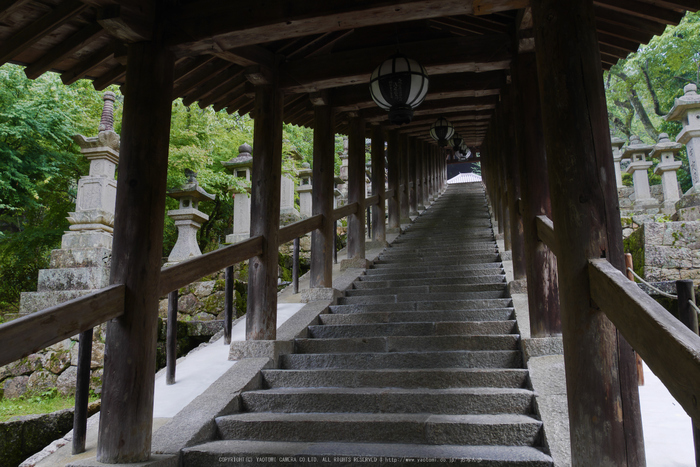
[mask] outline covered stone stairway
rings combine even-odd
[[[214,465],[224,458],[239,465],[332,462],[336,465],[356,465],[367,460],[375,465],[411,462],[442,464],[445,460],[484,466],[511,465],[544,466],[553,464],[543,447],[542,423],[534,415],[534,397],[523,362],[511,300],[506,295],[506,283],[481,184],[453,185],[393,243],[327,314],[320,315],[320,324],[308,327],[308,338],[295,340],[295,353],[281,356],[279,368],[263,370],[263,388],[241,394],[241,412],[216,418],[219,440],[183,450],[184,466]]]

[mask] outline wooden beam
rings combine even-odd
[[[361,206],[356,202],[354,202],[333,210],[333,222],[357,213]]]
[[[654,34],[650,31],[641,31],[616,23],[612,23],[602,18],[596,18],[596,28],[599,32],[603,32],[611,36],[618,37],[623,39],[635,41],[641,44],[647,44]]]
[[[184,61],[176,66],[174,73],[174,79],[176,84],[191,74],[199,70],[208,64],[216,60],[218,61],[217,57],[209,55],[205,55],[189,59],[191,58],[186,58],[187,61]]]
[[[464,72],[481,72],[507,69],[510,64],[510,39],[505,35],[482,36],[484,37],[439,39],[403,44],[401,48],[402,52],[416,60],[423,65],[431,76],[442,74]],[[330,56],[303,60],[287,63],[282,69],[282,87],[289,92],[311,92],[321,89],[369,82],[370,75],[376,67],[395,52],[395,46],[382,46],[369,49],[362,49],[333,54]]]
[[[13,13],[33,0],[0,0],[0,23],[5,23],[6,19],[12,15]]]
[[[488,15],[503,11],[521,9],[529,6],[530,2],[529,0],[473,0],[473,15]]]
[[[636,0],[593,0],[594,5],[626,14],[669,25],[678,25],[684,14],[648,3]]]
[[[125,285],[112,285],[98,291],[31,314],[0,325],[0,341],[4,343],[0,351],[0,366],[6,365],[70,337],[118,317],[124,312],[124,303]]]
[[[5,40],[0,48],[0,63],[3,64],[11,60],[21,53],[29,48],[47,34],[56,29],[82,12],[89,6],[79,0],[70,0],[60,4],[53,10],[37,20],[32,22],[11,37]]]
[[[470,97],[450,99],[443,99],[427,101],[422,104],[414,111],[414,116],[429,115],[439,115],[450,112],[465,112],[491,109],[495,108],[499,100],[498,96],[485,96],[481,97]],[[372,109],[365,109],[363,114],[368,121],[372,122],[386,120],[388,116],[387,112],[377,107]]]
[[[275,64],[275,55],[263,47],[256,45],[241,47],[225,50],[217,48],[211,53],[220,58],[243,67],[258,65],[268,68],[272,68]]]
[[[279,243],[282,244],[289,242],[306,234],[322,227],[323,221],[323,215],[317,214],[305,219],[293,223],[280,228],[279,233]]]
[[[220,86],[218,86],[214,89],[211,89],[203,95],[199,100],[199,106],[203,109],[217,102],[230,102],[233,100],[232,96],[240,94],[244,89],[245,84],[248,83],[247,79],[242,73],[237,75]]]
[[[700,421],[700,408],[697,403],[700,398],[700,338],[642,290],[605,259],[589,260],[588,273],[591,286],[591,298],[621,332],[693,420]]]
[[[277,75],[273,73],[272,84],[256,86],[255,102],[256,116],[254,123],[254,137],[255,157],[253,158],[251,202],[251,236],[263,235],[263,253],[250,259],[249,274],[246,331],[246,340],[274,340],[276,335],[278,262],[282,149],[283,111],[283,96],[277,85]]]
[[[50,69],[56,64],[65,58],[80,50],[87,44],[95,40],[106,32],[98,24],[91,24],[79,30],[74,34],[60,43],[45,54],[42,57],[26,67],[24,71],[26,76],[30,79],[34,79]]]
[[[598,38],[599,44],[604,44],[619,48],[625,50],[629,52],[636,52],[639,46],[637,42],[612,35],[604,31],[598,31]]]
[[[117,65],[111,69],[106,72],[98,78],[93,81],[93,87],[98,91],[104,90],[107,87],[126,75],[126,66],[122,65]]]
[[[109,44],[96,52],[86,59],[77,64],[72,68],[61,74],[61,79],[64,85],[69,85],[85,77],[90,71],[104,63],[106,61],[113,57],[114,53],[114,48],[113,44]]]
[[[110,35],[122,42],[128,43],[132,43],[151,40],[153,35],[153,26],[154,22],[155,8],[153,3],[145,3],[141,5],[131,4],[127,1],[122,4],[109,4],[103,7],[98,10],[97,21]]]
[[[267,42],[321,33],[340,31],[369,26],[457,15],[471,15],[475,10],[471,2],[460,0],[446,0],[439,2],[424,0],[384,0],[380,2],[369,0],[361,0],[349,4],[344,0],[310,0],[291,4],[284,0],[273,0],[266,3],[264,9],[243,0],[223,2],[219,0],[201,0],[182,5],[173,11],[168,35],[171,45],[179,45],[184,49],[203,51],[211,48],[211,42],[215,41],[223,47],[228,48],[256,44],[264,37]],[[506,0],[477,5],[480,12],[495,12],[521,8],[526,0]]]
[[[596,23],[602,20],[612,24],[617,24],[629,28],[644,32],[650,33],[654,35],[660,35],[665,31],[666,25],[657,21],[654,21],[601,7],[596,5],[594,8],[596,19]]]
[[[235,66],[229,62],[217,58],[215,61],[207,61],[196,66],[195,69],[188,73],[180,79],[176,81],[173,91],[173,98],[181,97],[210,79],[213,76],[230,67]]]
[[[311,57],[316,55],[320,55],[328,51],[339,41],[351,35],[354,31],[354,29],[330,32],[321,35],[313,39],[301,47],[285,55],[287,60],[292,60]]]
[[[159,289],[163,235],[174,60],[172,53],[159,44],[140,42],[129,45],[127,81],[130,85],[124,103],[120,158],[118,170],[116,208],[110,282],[126,285],[124,314],[107,325],[101,413],[96,459],[106,464],[146,462],[150,456],[153,413]]]
[[[214,75],[209,80],[204,82],[196,88],[189,92],[183,100],[184,105],[188,106],[212,93],[216,93],[217,90],[225,85],[235,85],[236,87],[246,81],[243,71],[240,67],[234,65],[229,67]]]
[[[262,253],[263,241],[262,236],[257,236],[245,240],[179,263],[161,270],[158,296],[164,296],[171,292],[198,280],[203,277],[221,271],[227,267],[247,260]]]

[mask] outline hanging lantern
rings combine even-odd
[[[464,140],[456,133],[455,132],[453,136],[448,142],[448,144],[453,148],[454,152],[460,152],[464,155],[464,151],[462,149],[462,145]]]
[[[437,141],[439,146],[444,147],[452,137],[454,133],[454,127],[448,120],[443,117],[439,117],[433,124],[431,127],[430,132],[431,137]]]
[[[400,54],[396,54],[385,61],[375,69],[371,76],[370,83],[370,93],[376,104],[383,109],[389,111],[389,121],[393,124],[401,125],[410,122],[413,116],[413,109],[422,103],[428,91],[428,76],[426,70],[415,61]]]
[[[469,153],[470,153],[467,145],[465,141],[463,139],[460,145],[460,152],[466,156],[468,157]]]

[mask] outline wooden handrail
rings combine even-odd
[[[98,291],[19,318],[7,323],[0,325],[0,366],[10,363],[70,337],[99,325],[104,322],[122,315],[124,311],[124,298],[126,287],[121,284],[109,286]]]
[[[376,194],[365,199],[365,203],[364,204],[365,208],[379,204],[380,196],[379,194]]]
[[[539,215],[541,216],[536,216],[536,220],[537,234],[540,241],[542,241],[556,256],[558,253],[558,249],[556,239],[554,232],[554,227],[553,223],[551,219],[544,215]]]
[[[390,189],[385,191],[384,196],[385,199],[389,199],[393,197],[394,195],[395,190],[394,189]]]
[[[338,208],[333,211],[333,221],[336,221],[345,217],[352,214],[356,214],[358,210],[359,206],[359,202],[355,202]]]
[[[160,279],[159,296],[163,296],[174,290],[178,289],[198,280],[207,275],[212,274],[234,264],[247,260],[262,253],[262,236],[257,236],[182,262],[176,265],[162,269]]]
[[[690,330],[613,266],[605,259],[589,260],[588,272],[592,299],[606,315],[664,384],[693,420],[700,422],[700,337]]]
[[[281,244],[286,243],[304,235],[314,230],[321,228],[323,223],[323,215],[319,214],[308,218],[288,225],[279,229],[279,243]]]

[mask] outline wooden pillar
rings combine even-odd
[[[354,117],[350,120],[348,139],[348,203],[358,202],[360,206],[355,214],[348,215],[348,224],[347,233],[348,237],[347,248],[347,259],[352,260],[365,260],[365,211],[363,207],[365,198],[365,124],[363,119],[359,117]]]
[[[618,335],[613,325],[590,299],[587,259],[605,257],[620,271],[624,268],[621,228],[614,168],[609,137],[608,120],[592,0],[565,2],[557,0],[532,0],[532,7],[546,151],[551,155],[547,160],[553,219],[559,250],[557,254],[562,327],[564,343],[573,465],[594,465],[637,466],[645,464],[644,449],[634,356],[629,347]]]
[[[428,143],[422,141],[421,148],[421,157],[420,161],[421,167],[421,195],[422,193],[421,203],[424,209],[430,206],[429,193],[428,170],[427,171],[428,164],[428,160],[430,152],[430,147]]]
[[[414,216],[418,215],[417,208],[418,201],[417,196],[417,192],[418,178],[416,177],[417,171],[417,139],[413,137],[408,137],[408,169],[409,191],[409,215]]]
[[[379,195],[379,201],[377,205],[372,206],[372,235],[371,237],[373,241],[382,242],[386,242],[385,215],[385,148],[383,131],[380,125],[373,125],[371,135],[371,152],[372,174],[372,196]]]
[[[559,294],[556,256],[548,247],[538,240],[535,217],[541,214],[552,218],[546,156],[542,131],[540,101],[535,53],[524,53],[517,56],[515,81],[518,91],[515,106],[517,118],[516,130],[519,149],[518,156],[521,183],[523,231],[531,336],[536,337],[543,337],[561,334],[561,322],[559,306]]]
[[[398,144],[399,138],[399,134],[397,130],[392,130],[388,131],[387,151],[388,186],[389,190],[393,190],[393,195],[389,198],[388,209],[388,228],[390,232],[398,232],[400,225],[400,172],[399,149]]]
[[[335,248],[335,242],[332,213],[333,212],[335,151],[334,144],[334,114],[330,105],[316,105],[314,110],[313,170],[312,209],[313,215],[323,215],[323,223],[321,228],[312,232],[311,250],[310,283],[310,288],[332,288],[332,278],[333,254]]]
[[[437,193],[438,193],[436,172],[437,154],[439,150],[438,145],[432,145],[432,148],[429,161],[430,173],[431,197],[431,202],[434,202],[437,197]]]
[[[399,134],[399,151],[400,169],[401,177],[400,181],[401,185],[400,208],[400,220],[401,224],[410,224],[409,209],[409,168],[408,164],[409,160],[408,153],[408,136]]]
[[[246,340],[274,340],[276,335],[278,265],[278,240],[280,207],[283,112],[283,96],[277,85],[277,73],[273,72],[273,83],[257,85],[255,89],[254,150],[251,184],[251,237],[261,235],[263,239],[263,253],[250,259],[246,322]]]
[[[502,104],[504,110],[503,129],[505,136],[504,141],[505,174],[508,196],[507,200],[509,216],[508,220],[511,246],[513,274],[515,281],[526,281],[526,270],[524,250],[524,238],[522,218],[520,210],[521,188],[518,159],[519,145],[515,143],[515,124],[520,123],[515,121],[513,90],[512,85],[508,85],[503,96]]]
[[[124,315],[107,323],[101,415],[97,451],[97,460],[104,463],[131,463],[147,461],[150,455],[153,410],[158,309],[158,288],[161,265],[173,76],[174,56],[161,44],[150,42],[128,44],[128,83],[124,103],[110,283],[126,285]]]

